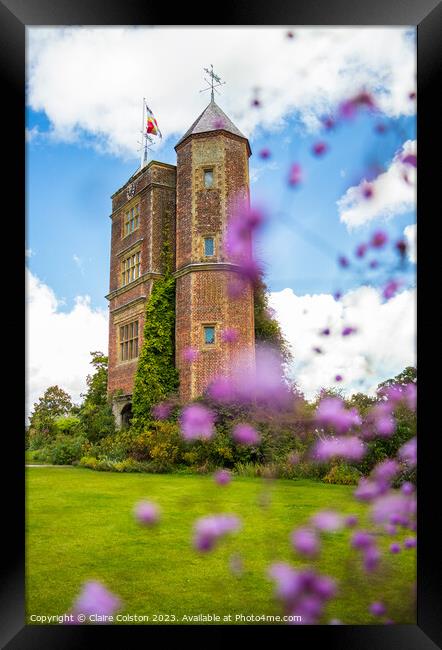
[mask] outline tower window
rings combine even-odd
[[[205,345],[213,345],[215,342],[215,327],[213,326],[204,326],[204,341]]]
[[[208,237],[204,238],[204,253],[205,257],[214,256],[214,238],[212,237]]]
[[[130,234],[139,227],[139,205],[136,205],[128,210],[125,214],[124,223],[123,234],[123,238]]]
[[[137,320],[130,323],[120,326],[120,361],[126,361],[134,359],[138,357],[138,320]]]
[[[126,285],[140,277],[141,273],[141,255],[140,251],[138,251],[125,258],[121,263],[121,286],[126,286]]]
[[[204,172],[204,187],[207,189],[211,189],[213,186],[213,169],[211,168],[209,169],[205,169]]]

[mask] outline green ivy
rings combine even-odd
[[[175,367],[175,281],[171,272],[171,254],[167,237],[163,248],[163,266],[165,273],[163,277],[154,282],[151,294],[146,306],[143,344],[140,353],[134,384],[134,389],[132,398],[133,426],[142,426],[153,419],[151,411],[153,406],[178,390],[178,373]]]
[[[280,353],[285,363],[291,359],[291,354],[289,345],[282,332],[279,322],[274,316],[268,302],[267,286],[261,276],[255,285],[254,290],[254,310],[255,332],[255,339],[256,343],[266,343],[276,348]]]

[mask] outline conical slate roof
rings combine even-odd
[[[217,130],[223,130],[234,134],[247,140],[246,136],[236,127],[230,119],[215,102],[213,99],[210,103],[177,143],[176,147],[191,135],[199,133],[204,133]]]

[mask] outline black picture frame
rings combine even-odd
[[[298,643],[322,643],[328,648],[428,650],[442,646],[442,626],[439,534],[441,521],[437,482],[440,458],[434,453],[435,439],[440,436],[439,427],[432,422],[431,405],[437,405],[436,386],[426,375],[427,357],[423,351],[424,345],[431,345],[438,324],[423,309],[426,292],[425,276],[433,279],[435,268],[440,258],[440,241],[430,234],[431,222],[440,219],[437,171],[440,167],[440,135],[441,109],[436,98],[441,61],[442,5],[435,0],[369,0],[315,0],[286,4],[277,0],[270,3],[261,1],[252,3],[224,2],[218,16],[212,16],[212,24],[239,25],[397,25],[418,26],[418,136],[419,158],[418,207],[420,223],[418,243],[418,349],[419,369],[418,420],[421,433],[418,450],[418,540],[417,625],[363,626],[259,626],[259,637]],[[3,162],[7,162],[2,173],[5,216],[13,214],[16,225],[7,235],[6,253],[13,257],[7,268],[16,268],[17,251],[23,250],[25,202],[24,116],[25,112],[25,27],[36,25],[165,25],[182,17],[184,25],[205,25],[207,3],[198,11],[196,5],[184,5],[179,16],[177,6],[134,0],[76,0],[1,0],[0,5],[0,52],[3,98]],[[7,381],[4,390],[8,401],[18,394],[18,404],[3,420],[4,427],[2,473],[6,483],[3,493],[3,550],[4,570],[0,596],[0,647],[20,650],[40,648],[82,648],[103,643],[105,636],[129,648],[136,634],[151,643],[153,634],[162,641],[179,632],[180,643],[192,640],[196,635],[203,639],[229,637],[239,639],[251,636],[250,626],[239,627],[193,626],[186,627],[104,626],[24,626],[24,592],[25,563],[24,544],[25,488],[23,459],[24,443],[20,393],[17,382],[11,383],[14,368],[21,372],[16,351],[3,376]],[[17,306],[8,322],[17,331],[20,322],[21,274],[16,272],[17,291],[9,290],[5,295],[10,306],[17,299]]]

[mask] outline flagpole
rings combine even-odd
[[[145,123],[145,99],[143,96],[142,111],[142,120],[141,133],[142,137],[141,146],[141,152],[140,169],[143,168],[144,164],[145,149],[144,145],[145,141],[144,127]]]

